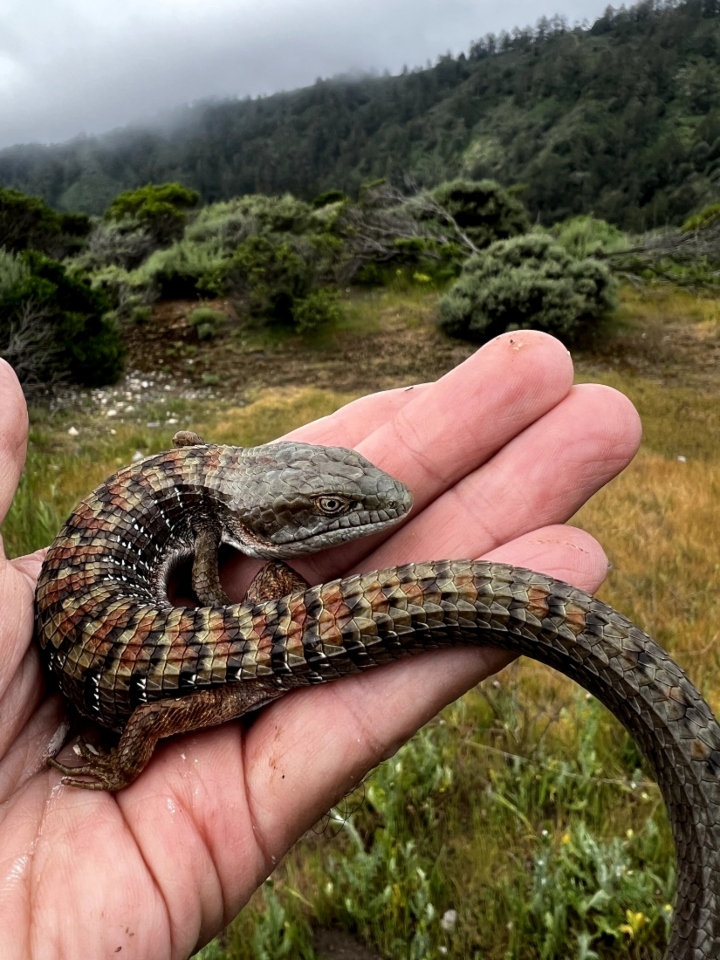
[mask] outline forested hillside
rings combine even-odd
[[[492,177],[507,185],[520,184],[525,188],[523,199],[534,216],[546,223],[587,211],[635,232],[682,220],[691,211],[718,198],[720,175],[720,0],[648,1],[628,9],[609,10],[590,27],[570,27],[561,18],[541,19],[535,27],[482,38],[457,58],[442,55],[434,67],[381,78],[325,80],[305,89],[254,100],[213,102],[180,109],[161,132],[135,128],[53,146],[16,146],[0,152],[0,184],[41,196],[58,209],[101,213],[119,191],[153,181],[177,180],[198,190],[206,203],[248,193],[276,194],[288,191],[307,200],[323,190],[338,188],[355,195],[361,183],[375,177],[413,178],[421,185],[432,185],[455,176]]]

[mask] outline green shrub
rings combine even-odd
[[[0,188],[0,246],[13,254],[32,249],[60,258],[75,252],[82,246],[91,228],[90,218],[84,214],[59,214],[38,197],[29,196],[10,188]]]
[[[203,292],[222,292],[225,272],[229,258],[223,251],[218,241],[194,243],[184,239],[165,249],[157,250],[135,269],[129,270],[117,265],[109,265],[93,271],[91,277],[92,287],[104,291],[120,314],[130,314],[135,307],[149,304],[160,298],[193,298]]]
[[[152,313],[152,306],[148,305],[134,305],[130,312],[130,320],[137,325],[143,325],[147,323]]]
[[[333,264],[342,245],[340,241],[328,235],[297,237],[286,234],[277,236],[253,236],[238,247],[225,271],[225,286],[243,311],[268,323],[308,329],[337,317],[339,309],[330,291],[321,291],[321,286],[331,280]]]
[[[0,300],[1,302],[7,292],[27,277],[30,272],[28,265],[23,258],[5,250],[6,249],[0,246]]]
[[[245,302],[251,314],[268,318],[282,324],[293,324],[292,306],[296,299],[304,297],[310,292],[313,282],[312,268],[305,258],[295,251],[289,241],[273,242],[269,237],[249,237],[246,242],[238,247],[233,257],[229,275],[236,297]]]
[[[0,291],[0,352],[14,367],[25,387],[30,390],[44,386],[58,379],[69,379],[82,385],[100,385],[115,381],[122,368],[123,350],[118,329],[108,312],[109,304],[101,292],[91,288],[88,282],[69,275],[63,265],[41,254],[29,251],[22,255],[22,268],[10,267],[6,254],[0,261],[0,271],[4,278]],[[15,273],[15,282],[8,282],[13,269]]]
[[[196,206],[200,198],[198,192],[175,182],[160,185],[148,184],[143,187],[121,193],[112,201],[105,214],[105,220],[118,222],[129,221],[138,223],[147,230],[157,245],[163,246],[179,238],[182,234],[186,220],[186,211]]]
[[[199,307],[192,311],[188,318],[188,323],[194,328],[197,335],[200,340],[211,339],[216,335],[227,320],[226,314],[220,311],[207,307]]]
[[[335,189],[323,192],[316,196],[312,203],[313,208],[317,210],[326,206],[344,202],[350,199],[342,190]]]
[[[310,292],[304,297],[295,300],[292,306],[293,321],[298,332],[306,332],[330,324],[338,322],[342,317],[342,312],[337,293],[327,288],[320,288]]]
[[[135,270],[157,247],[156,241],[147,228],[135,218],[127,218],[120,222],[110,221],[99,221],[94,227],[88,239],[86,248],[76,260],[77,268],[87,271],[92,271],[112,265],[119,266],[127,270]]]
[[[280,233],[302,234],[318,226],[313,217],[312,208],[306,203],[287,194],[281,197],[270,197],[262,195],[248,195],[205,207],[200,211],[192,224],[188,225],[185,234],[185,240],[198,241],[219,240],[225,249],[229,250],[255,236]]]
[[[626,235],[616,227],[604,220],[596,218],[590,215],[581,215],[569,219],[555,225],[550,232],[564,249],[573,256],[581,258],[626,249],[631,246]]]
[[[432,191],[433,198],[454,220],[457,225],[472,241],[477,248],[481,249],[496,241],[511,238],[524,233],[530,229],[530,221],[525,207],[514,195],[494,181],[488,179],[477,181],[459,179],[441,184]]]
[[[232,294],[247,313],[281,323],[294,324],[292,304],[320,285],[333,281],[335,265],[340,259],[342,241],[328,232],[322,222],[316,219],[309,205],[288,195],[280,198],[244,197],[205,208],[187,228],[182,238],[162,249],[157,249],[132,269],[127,268],[128,262],[148,246],[148,233],[143,233],[138,220],[131,218],[118,223],[107,221],[93,233],[88,253],[77,263],[80,268],[93,268],[92,284],[107,293],[120,313],[127,313],[139,303],[146,304],[158,299],[175,299]]]
[[[466,261],[459,279],[439,302],[439,324],[447,334],[468,339],[485,341],[509,329],[530,328],[542,330],[567,339],[579,332],[580,326],[603,316],[614,304],[615,283],[608,268],[593,258],[580,259],[573,257],[547,235],[535,234],[495,243]]]
[[[183,238],[165,250],[157,250],[135,273],[135,278],[138,283],[142,281],[161,298],[169,299],[192,298],[205,289],[211,292],[220,292],[218,280],[228,259],[219,242],[211,240],[203,243],[195,243]]]
[[[147,277],[142,266],[133,272],[116,265],[110,265],[94,271],[88,276],[91,286],[105,297],[119,315],[130,316],[136,307],[151,304],[158,296],[158,292],[151,279]],[[79,268],[76,275],[83,276],[83,270]],[[75,276],[74,264],[68,267]]]
[[[720,203],[714,203],[706,207],[698,213],[691,216],[685,220],[681,227],[681,232],[685,233],[703,229],[713,226],[720,218]]]

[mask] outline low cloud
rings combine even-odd
[[[55,142],[83,133],[98,133],[135,120],[146,120],[173,107],[203,98],[265,94],[310,84],[317,78],[357,71],[400,71],[404,65],[419,66],[450,49],[456,55],[483,34],[533,23],[544,11],[528,0],[513,0],[500,6],[490,0],[264,0],[260,4],[253,0],[128,0],[112,5],[90,0],[13,0],[0,14],[0,147],[23,142]],[[567,0],[562,11],[572,21],[599,16],[607,0]]]

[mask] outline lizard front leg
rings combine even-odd
[[[228,605],[230,601],[220,583],[218,561],[218,553],[222,538],[220,527],[212,522],[207,522],[194,528],[195,540],[195,552],[192,571],[192,585],[194,593],[203,606],[222,605]]]

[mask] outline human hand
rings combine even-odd
[[[4,948],[8,960],[42,955],[56,960],[79,957],[184,958],[217,933],[236,913],[299,836],[382,759],[390,755],[438,710],[508,662],[511,656],[495,649],[460,649],[426,654],[321,687],[296,691],[263,710],[250,726],[240,722],[162,742],[143,775],[119,794],[93,793],[59,785],[59,775],[44,765],[52,743],[64,726],[61,698],[45,694],[37,647],[32,642],[33,590],[41,559],[35,555],[13,561],[0,560],[0,753],[0,930],[15,932]],[[603,386],[572,386],[571,358],[557,341],[536,332],[522,331],[498,338],[436,383],[369,396],[293,433],[293,438],[353,447],[411,487],[416,502],[410,521],[384,539],[357,541],[310,558],[298,568],[311,582],[414,560],[481,557],[531,567],[592,591],[604,580],[607,564],[601,548],[588,534],[560,524],[630,461],[640,439],[638,418],[627,399]],[[0,518],[6,513],[22,467],[27,426],[21,392],[8,366],[0,361]],[[227,590],[235,599],[250,576],[248,562],[233,562],[223,575]]]

